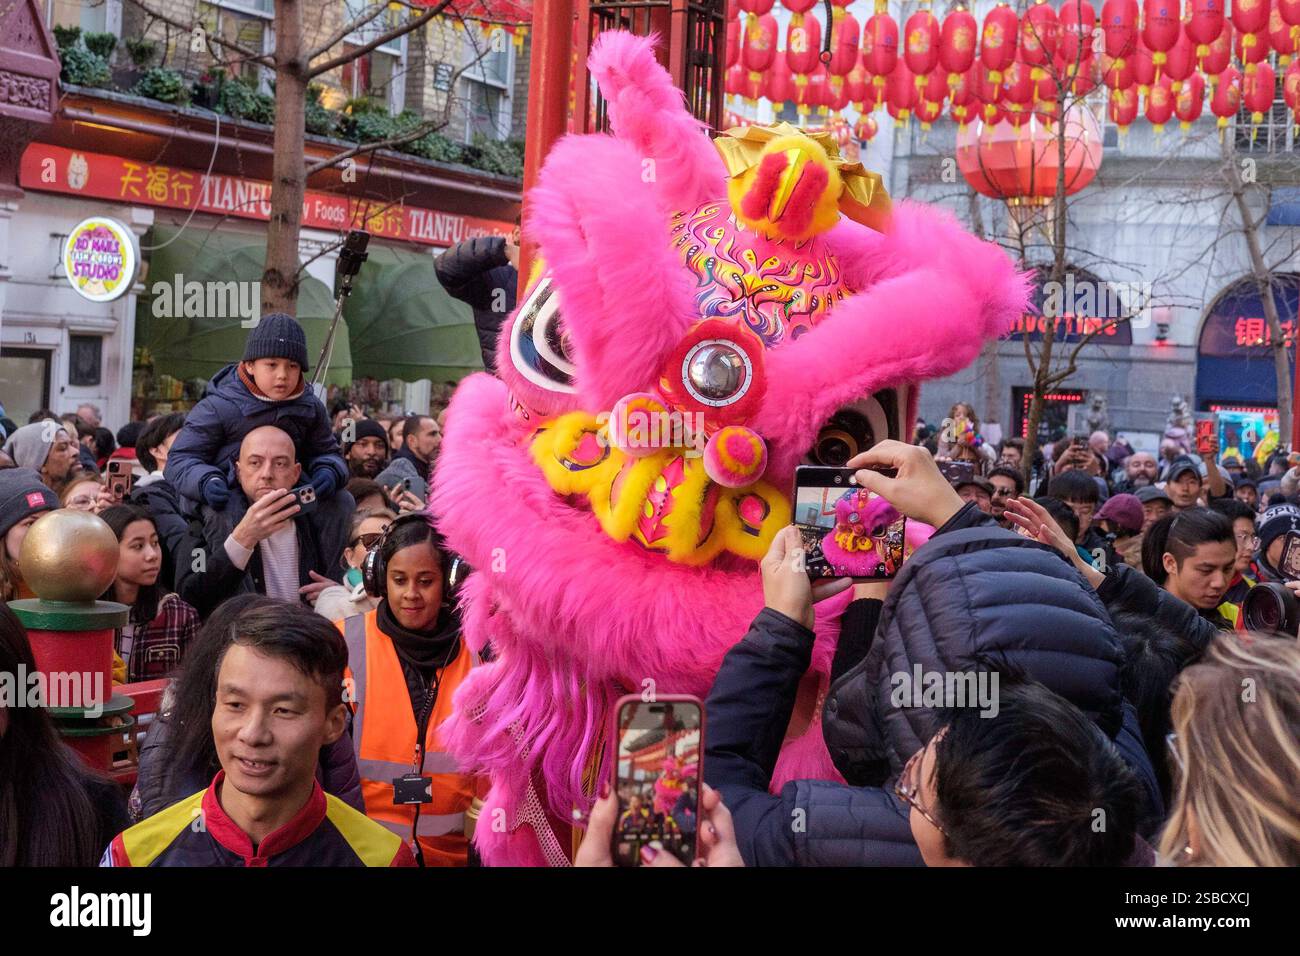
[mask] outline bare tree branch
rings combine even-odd
[[[307,166],[305,173],[307,177],[332,167],[348,159],[380,149],[396,146],[415,141],[446,126],[446,121],[440,118],[422,123],[406,133],[383,140],[361,144],[353,148]]]
[[[442,0],[435,6],[428,7],[423,14],[400,25],[356,48],[331,58],[313,67],[308,66],[306,74],[309,80],[355,60],[381,46],[421,28],[451,5],[452,0]]]
[[[388,5],[384,2],[379,2],[365,9],[362,13],[339,28],[323,42],[308,52],[307,57],[308,62],[326,54],[336,45],[358,29],[375,19],[386,11]]]
[[[252,51],[237,43],[231,42],[209,34],[204,31],[205,39],[208,44],[224,47],[237,53],[242,60],[256,62],[273,70],[275,66],[273,58],[269,55]],[[153,8],[142,0],[125,0],[149,16],[174,27],[185,33],[193,33],[197,23],[193,22],[187,24]]]

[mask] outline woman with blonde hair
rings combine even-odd
[[[1300,680],[1300,646],[1295,639],[1248,633],[1223,633],[1209,644],[1199,662],[1185,669],[1176,680],[1171,712],[1173,731],[1168,738],[1175,789],[1173,809],[1160,842],[1160,856],[1175,865],[1241,866],[1300,866]]]

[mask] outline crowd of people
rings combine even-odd
[[[1099,433],[1060,439],[1025,463],[1023,441],[984,442],[973,408],[957,405],[941,430],[918,429],[916,444],[881,441],[849,462],[855,481],[934,533],[890,582],[808,581],[796,528],[780,531],[761,565],[763,609],[725,658],[709,695],[698,807],[681,808],[698,838],[699,865],[1300,865],[1300,649],[1296,635],[1250,632],[1240,608],[1260,582],[1300,589],[1278,566],[1286,532],[1300,530],[1300,459],[1278,452],[1257,475],[1253,463],[1171,447],[1159,460]],[[467,673],[492,657],[462,640],[457,594],[467,571],[425,514],[445,403],[425,415],[371,418],[347,402],[328,409],[309,386],[305,334],[291,316],[263,316],[239,360],[221,371],[194,409],[108,429],[90,404],[62,417],[43,410],[22,427],[6,419],[0,479],[0,598],[33,597],[23,577],[21,541],[41,515],[62,508],[99,514],[120,542],[116,575],[102,597],[129,607],[128,623],[115,632],[116,682],[171,679],[140,752],[138,778],[129,796],[73,758],[44,709],[0,706],[0,865],[468,865],[484,780],[461,767],[437,734]],[[851,588],[819,717],[840,780],[798,780],[773,793],[774,768],[813,649],[814,603]],[[646,852],[646,833],[665,840],[647,801],[598,779],[575,863],[599,867],[627,854],[648,865],[683,866],[681,844]],[[978,677],[979,703],[899,704],[888,691],[896,671]],[[0,672],[36,668],[23,626],[9,608],[0,609]]]

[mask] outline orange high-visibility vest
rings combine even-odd
[[[404,674],[391,639],[377,627],[377,609],[335,623],[344,634],[349,656],[345,694],[354,708],[353,741],[367,816],[409,841],[415,807],[393,804],[393,779],[412,772],[417,726]],[[475,776],[457,772],[456,760],[442,746],[437,729],[452,712],[454,691],[479,660],[462,639],[458,655],[441,671],[439,693],[426,730],[424,774],[432,777],[432,802],[421,805],[417,834],[427,866],[464,866],[467,860],[468,841],[465,835],[465,815],[476,795]]]

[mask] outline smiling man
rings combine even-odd
[[[400,838],[321,789],[315,774],[321,748],[336,742],[345,731],[348,710],[341,698],[347,649],[340,635],[322,617],[291,605],[273,605],[252,609],[239,618],[217,660],[216,700],[210,725],[221,769],[208,787],[117,835],[104,854],[102,866],[412,866],[415,860]]]

